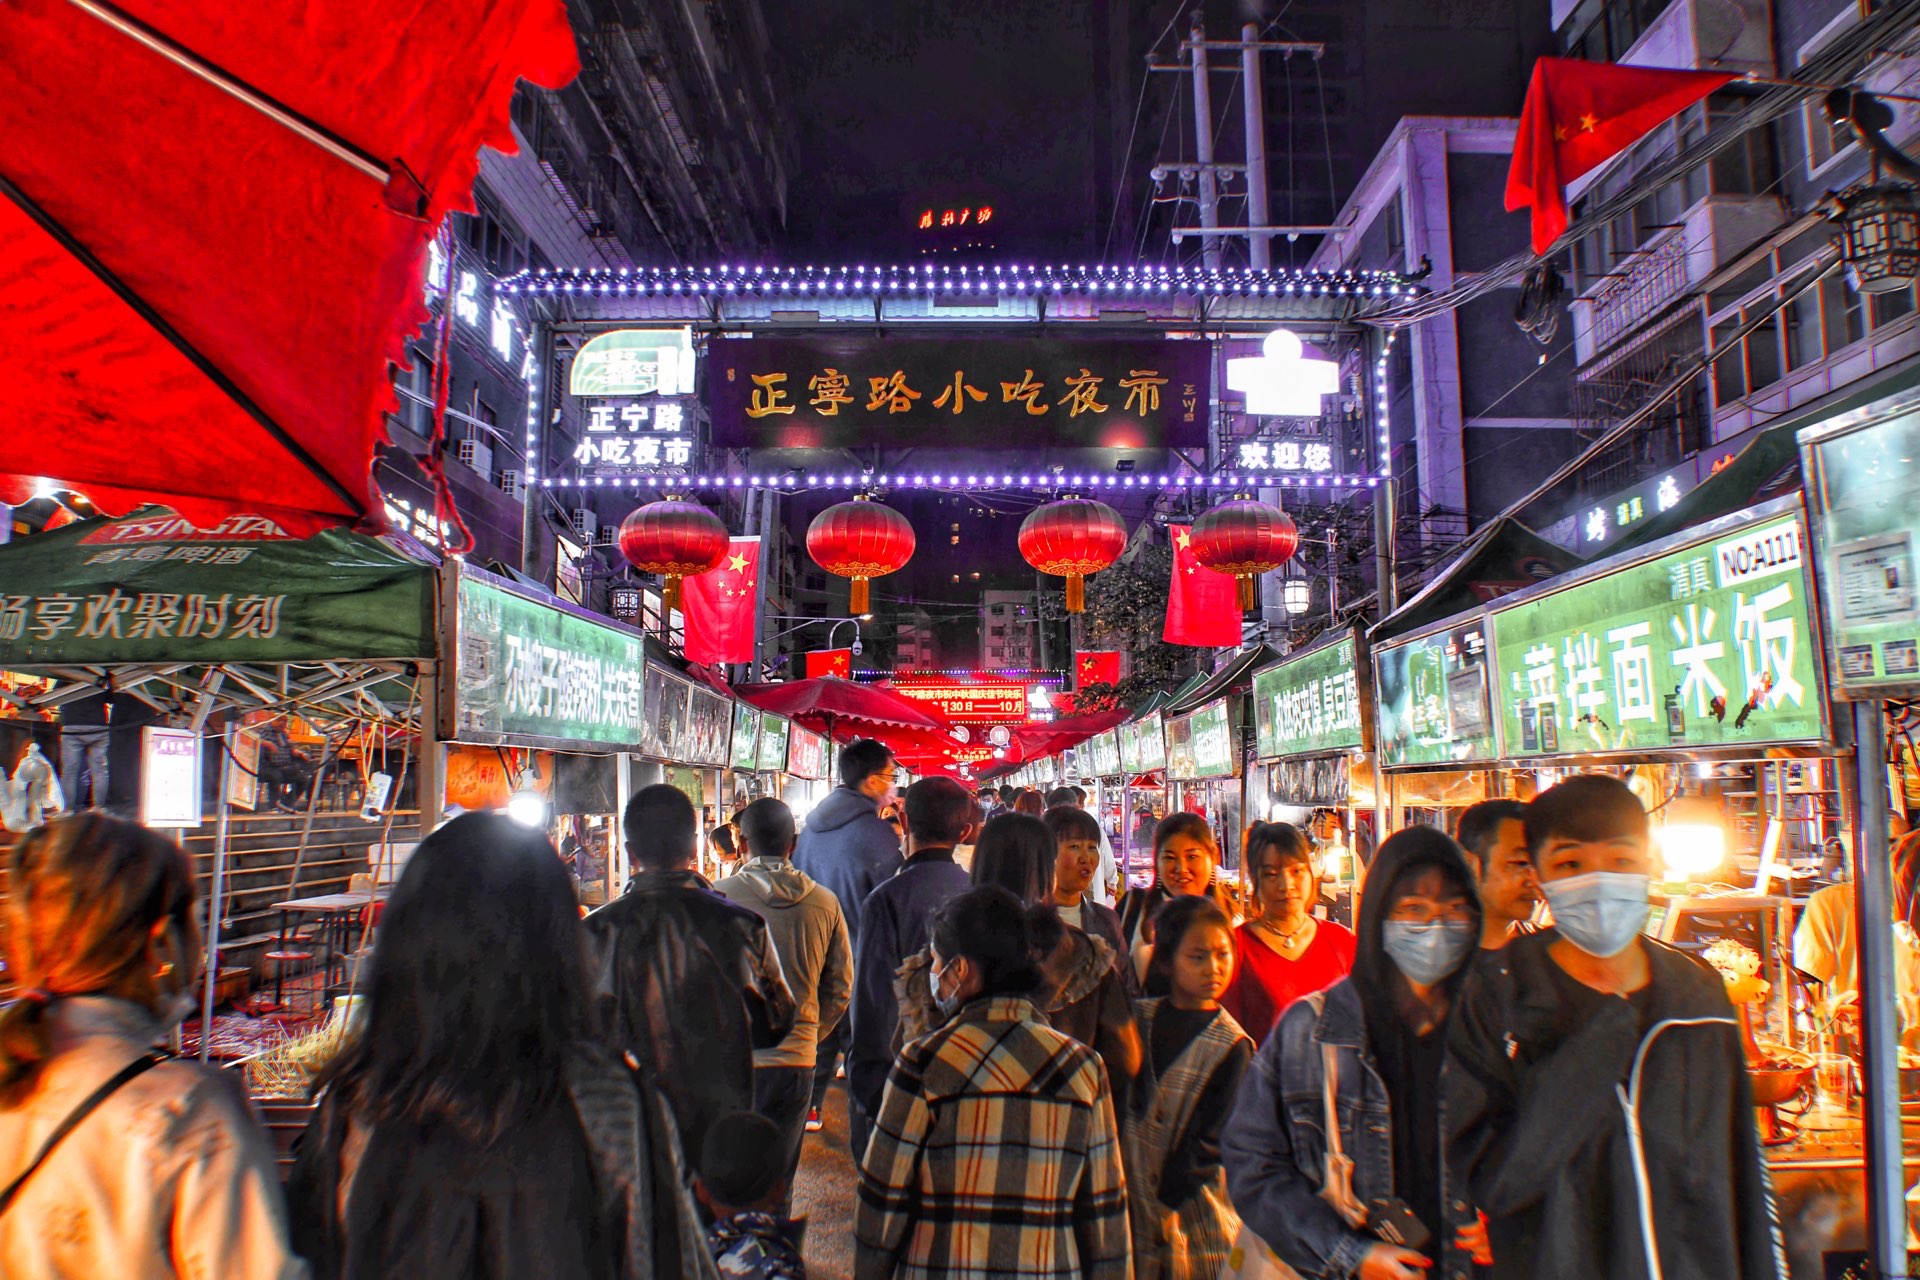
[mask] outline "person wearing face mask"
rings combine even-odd
[[[1281,1013],[1300,997],[1324,989],[1351,971],[1356,947],[1353,933],[1335,922],[1319,919],[1310,912],[1318,898],[1320,878],[1304,834],[1288,823],[1255,823],[1248,831],[1243,862],[1252,883],[1253,915],[1235,931],[1236,969],[1222,1003],[1259,1046],[1264,1043]]]
[[[1121,928],[1136,976],[1148,995],[1165,995],[1146,984],[1152,945],[1152,920],[1162,905],[1180,896],[1208,895],[1232,918],[1237,918],[1227,887],[1218,880],[1219,848],[1209,825],[1203,816],[1182,811],[1163,818],[1153,830],[1155,882],[1145,889],[1129,888],[1120,901],[1119,912]]]
[[[1121,1143],[1107,1074],[1095,1052],[1048,1025],[1033,999],[1046,981],[1032,959],[1031,909],[998,884],[968,889],[945,903],[931,919],[933,991],[951,1017],[939,1028],[905,1046],[890,1071],[860,1168],[855,1223],[855,1280],[1014,1280],[1042,1276],[1122,1280],[1132,1274]]]
[[[1443,1161],[1444,1124],[1440,1101],[1447,1028],[1467,978],[1482,922],[1473,880],[1458,845],[1437,828],[1415,827],[1398,832],[1379,846],[1360,905],[1353,973],[1324,991],[1292,1003],[1256,1056],[1221,1140],[1229,1192],[1246,1226],[1287,1265],[1304,1275],[1406,1280],[1429,1276],[1464,1279],[1486,1256],[1486,1231]]]
[[[1661,1280],[1781,1280],[1788,1273],[1761,1152],[1739,1026],[1720,977],[1698,961],[1641,935],[1649,914],[1650,857],[1648,816],[1625,784],[1602,775],[1579,775],[1544,792],[1525,808],[1525,836],[1555,927],[1510,942],[1505,974],[1491,974],[1469,991],[1451,1030],[1447,1099],[1450,1159],[1489,1218],[1495,1276],[1563,1280],[1596,1276],[1649,1276]]]
[[[0,1274],[11,1280],[57,1280],[77,1276],[148,1280],[218,1275],[243,1280],[295,1280],[308,1270],[290,1251],[286,1215],[271,1146],[249,1110],[237,1076],[198,1062],[163,1057],[155,1048],[191,1008],[201,953],[191,863],[171,840],[131,824],[93,811],[39,827],[22,837],[9,856],[9,896],[0,917],[0,954],[24,993],[0,1013]]]

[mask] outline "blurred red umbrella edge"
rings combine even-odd
[[[262,6],[200,0],[9,0],[0,7],[0,415],[6,425],[3,488],[18,491],[17,477],[46,477],[115,513],[153,501],[204,527],[238,511],[268,516],[296,537],[338,524],[381,524],[372,461],[394,399],[389,362],[405,363],[405,342],[428,318],[422,287],[426,244],[449,210],[469,210],[480,145],[513,150],[508,103],[517,80],[558,88],[578,74],[578,56],[562,0],[330,0],[326,5]]]

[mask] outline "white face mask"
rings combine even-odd
[[[1541,882],[1557,931],[1579,949],[1601,959],[1622,952],[1644,928],[1650,914],[1649,875],[1612,872],[1593,872],[1568,878]]]
[[[961,1002],[958,991],[943,991],[943,974],[950,973],[957,961],[948,961],[944,967],[936,964],[930,969],[930,993],[937,1007],[943,1015],[951,1015]]]

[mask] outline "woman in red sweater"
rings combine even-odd
[[[1254,823],[1246,837],[1244,872],[1251,884],[1250,916],[1235,932],[1236,962],[1234,977],[1220,1003],[1258,1044],[1263,1042],[1285,1010],[1294,1000],[1329,987],[1352,970],[1356,938],[1347,928],[1311,914],[1318,896],[1319,877],[1305,838],[1298,829],[1287,823]]]

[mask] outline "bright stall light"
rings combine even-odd
[[[1668,881],[1698,880],[1707,877],[1721,868],[1727,860],[1727,840],[1719,803],[1710,797],[1676,797],[1663,810],[1666,821],[1654,833]]]
[[[1298,615],[1306,613],[1310,607],[1310,584],[1306,579],[1286,579],[1283,584],[1283,600],[1285,609],[1289,614]]]

